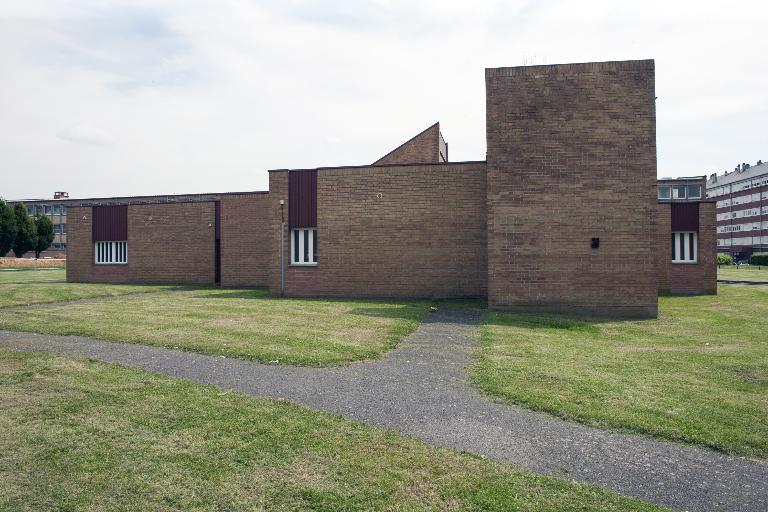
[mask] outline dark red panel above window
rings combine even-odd
[[[289,194],[288,198],[289,208],[289,228],[312,228],[317,226],[317,172],[313,170],[309,171],[289,171]]]
[[[119,205],[115,206],[94,206],[92,209],[92,236],[94,242],[101,241],[127,241],[128,238],[127,233],[127,205]]]
[[[674,203],[670,203],[671,209],[671,227],[672,231],[698,231],[699,227],[699,203],[692,202],[690,203]]]

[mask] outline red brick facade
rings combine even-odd
[[[291,266],[288,262],[290,257],[289,234],[286,230],[285,260],[285,292],[290,295],[310,295],[380,297],[484,297],[486,293],[485,226],[485,163],[468,163],[321,169],[317,170],[318,232],[318,265],[314,267]],[[288,210],[287,171],[272,171],[270,175],[270,194],[273,198],[273,207],[279,210],[279,199],[284,200],[284,210]],[[269,288],[278,294],[280,290],[279,256],[272,261],[275,271]]]
[[[670,214],[656,200],[654,69],[652,60],[571,65],[489,69],[486,73],[488,162],[444,163],[447,148],[436,124],[379,160],[387,165],[314,169],[308,188],[289,189],[289,170],[270,171],[270,193],[225,194],[177,202],[128,206],[128,265],[94,265],[89,207],[70,207],[68,280],[110,280],[213,283],[216,277],[217,244],[222,286],[270,287],[271,292],[305,296],[407,297],[487,297],[492,308],[532,311],[538,310],[648,317],[656,315],[658,290],[709,293],[715,289],[713,204],[700,203],[700,262],[684,267],[670,263]],[[309,195],[308,222],[316,225],[317,241],[317,265],[292,265],[288,223],[292,194]],[[278,246],[282,226],[285,245]]]
[[[67,281],[149,282],[190,283],[208,284],[214,282],[215,270],[215,205],[213,201],[201,202],[128,205],[128,264],[95,264],[92,236],[92,207],[69,207],[70,230],[67,263]]]
[[[654,70],[653,60],[620,62],[486,69],[487,124],[488,240],[488,304],[498,308],[536,311],[540,310],[655,317],[657,309],[657,284],[654,271],[656,192],[656,172]],[[592,238],[599,239],[599,247],[592,248]]]
[[[274,251],[273,232],[270,228],[270,195],[266,193],[229,195],[222,196],[220,201],[221,215],[221,286],[269,287],[269,257]]]
[[[657,259],[659,294],[717,294],[717,259],[715,202],[709,201],[703,201],[698,204],[699,217],[698,222],[698,257],[696,263],[673,263],[671,244],[672,222],[671,208],[673,203],[668,202],[658,203],[658,224]]]
[[[400,146],[375,162],[373,165],[411,164],[432,163],[440,163],[446,160],[441,157],[441,136],[439,123],[436,123]]]

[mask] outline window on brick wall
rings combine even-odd
[[[702,195],[701,185],[688,185],[687,191],[688,199],[699,199],[703,196]]]
[[[658,189],[658,199],[670,199],[671,197],[671,190],[670,186],[659,186]]]
[[[128,260],[127,249],[127,241],[102,241],[94,243],[95,261],[96,264],[127,264]]]
[[[317,265],[317,228],[298,228],[291,231],[291,263],[294,265]]]
[[[687,188],[686,185],[675,185],[672,189],[672,198],[675,199],[685,199],[686,197],[686,192]]]
[[[697,232],[672,232],[672,263],[697,263]]]

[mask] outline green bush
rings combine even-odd
[[[751,265],[755,265],[768,266],[768,254],[753,254],[750,258],[750,263]]]
[[[36,233],[36,244],[34,248],[35,256],[36,258],[40,258],[40,253],[49,248],[54,239],[55,235],[53,223],[47,215],[39,215],[34,218]]]
[[[729,255],[718,254],[717,259],[717,264],[720,265],[732,265],[733,263],[733,256]]]
[[[22,203],[15,203],[13,212],[16,218],[16,224],[17,230],[12,249],[14,254],[18,258],[22,257],[25,253],[34,249],[37,242],[37,231],[34,219],[29,216],[26,209]]]

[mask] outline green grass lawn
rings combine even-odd
[[[68,283],[66,281],[64,269],[30,269],[16,270],[0,269],[0,308],[30,305],[90,298],[115,296],[133,293],[165,290],[179,288],[178,286],[160,285],[128,284]]]
[[[47,510],[133,511],[212,510],[350,510],[649,511],[657,508],[591,486],[538,476],[467,454],[432,447],[416,440],[279,401],[252,398],[202,385],[96,362],[45,355],[0,351],[0,509],[21,512]]]
[[[263,290],[204,289],[176,290],[147,294],[126,295],[107,300],[89,301],[10,311],[0,309],[0,329],[92,337],[112,341],[137,343],[183,349],[209,354],[232,356],[267,362],[307,365],[330,365],[378,357],[415,329],[428,311],[429,302],[396,301],[293,299],[273,297]],[[64,291],[55,290],[54,295],[64,294],[69,287],[79,285],[54,283]],[[112,285],[94,284],[94,294],[102,287],[110,289]]]
[[[601,323],[553,316],[500,313],[487,313],[484,318],[479,356],[471,372],[471,380],[483,391],[500,399],[589,424],[646,433],[668,439],[705,445],[725,452],[764,459],[768,458],[768,288],[739,285],[720,285],[718,296],[682,297],[661,297],[659,301],[660,319]]]
[[[718,270],[717,278],[719,279],[747,281],[755,281],[768,282],[768,267],[764,266],[755,266],[743,265],[739,267],[733,266],[721,266]]]

